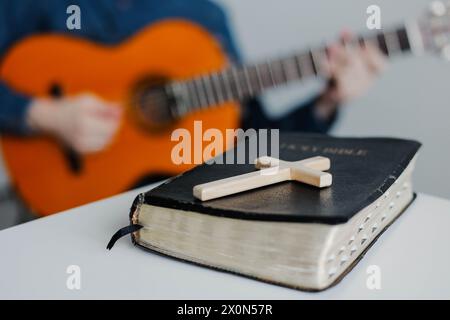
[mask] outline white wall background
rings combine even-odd
[[[416,190],[450,198],[450,127],[450,64],[444,62],[435,57],[426,56],[421,58],[413,57],[393,61],[387,71],[366,96],[352,103],[346,107],[333,133],[342,136],[391,136],[417,139],[424,144],[415,175]],[[359,31],[365,31],[366,8],[373,3],[381,7],[382,25],[386,27],[417,15],[426,7],[429,0],[308,0],[217,0],[228,10],[238,45],[245,59],[250,60],[260,59],[306,46],[318,44],[322,41],[332,39],[344,28]],[[296,85],[264,96],[269,112],[274,115],[284,112],[291,106],[317,89],[318,83],[312,82],[305,85]],[[0,172],[0,185],[6,183],[7,177]]]

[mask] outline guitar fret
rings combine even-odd
[[[296,65],[297,69],[296,67],[297,72],[303,76],[304,72],[304,71],[302,67],[301,58],[300,56],[296,56],[295,59]]]
[[[242,99],[244,97],[243,92],[243,91],[240,84],[240,80],[237,69],[233,67],[231,69],[231,74],[233,78],[234,81],[230,82],[235,85],[236,93],[236,97],[237,95],[238,99]]]
[[[170,115],[174,118],[176,118],[180,117],[178,106],[177,104],[172,104],[170,105],[169,106],[169,111]],[[171,86],[167,86],[165,89],[167,95],[175,97],[176,95],[175,90],[174,88],[176,84],[172,84]],[[146,109],[144,114],[149,115]]]
[[[269,77],[273,87],[279,86],[277,85],[279,84],[276,80],[274,76],[273,68],[272,67],[272,63],[270,62],[266,64],[268,65],[267,66]]]
[[[259,92],[259,88],[257,88],[257,78],[256,71],[254,67],[255,66],[246,66],[245,69],[249,82],[251,86],[251,94],[249,90],[249,95],[251,95],[255,92]]]
[[[224,84],[227,100],[232,100],[238,96],[233,95],[232,88],[231,90],[230,80],[228,76],[228,71],[230,70],[225,70],[224,72],[220,72],[219,75],[219,76]]]
[[[212,83],[216,93],[217,93],[217,103],[220,103],[225,101],[226,100],[224,97],[222,87],[220,82],[219,73],[213,73],[215,74],[211,75]]]
[[[192,81],[188,81],[187,84],[187,86],[190,98],[190,104],[192,108],[196,108],[200,104],[198,96],[196,91],[194,82]]]
[[[308,54],[301,54],[297,56],[297,57],[299,72],[303,78],[305,76],[315,75],[314,66],[312,65],[312,61],[310,57],[310,56],[309,52]]]
[[[317,60],[316,62],[316,58],[313,50],[311,50],[309,51],[309,55],[312,65],[313,73],[317,75],[319,72],[318,73],[319,68],[319,64]]]
[[[202,78],[206,91],[206,95],[208,103],[207,107],[208,106],[217,104],[215,94],[213,89],[211,81],[210,76],[204,76]]]
[[[253,88],[250,81],[250,77],[249,76],[247,67],[245,67],[242,69],[244,74],[244,78],[248,91],[247,90],[248,95],[252,95],[253,93]]]
[[[313,51],[313,55],[316,62],[317,61],[317,70],[319,75],[326,76],[326,70],[324,67],[324,63],[327,63],[328,59],[327,51],[326,46],[322,46],[324,47],[317,49]]]
[[[261,67],[259,65],[255,65],[254,67],[257,79],[257,82],[259,86],[259,90],[262,91],[265,87],[265,86],[262,80],[260,70],[259,68]]]
[[[258,70],[258,74],[259,76],[258,80],[260,84],[261,91],[266,88],[270,88],[272,85],[269,80],[268,77],[267,63],[261,63],[257,66]]]
[[[284,59],[282,62],[282,68],[285,75],[286,81],[290,81],[302,78],[301,71],[298,65],[296,57],[289,57],[291,58]]]
[[[181,94],[183,102],[182,101],[183,106],[183,110],[185,113],[189,113],[191,110],[192,103],[191,99],[191,95],[189,89],[188,83],[186,82],[179,82],[179,84],[182,89],[181,89],[182,94]]]
[[[201,77],[194,79],[194,83],[196,90],[197,94],[198,92],[199,102],[199,107],[203,108],[207,106],[207,100],[204,87],[203,86],[202,82],[203,82]]]
[[[379,33],[377,36],[377,40],[380,50],[388,56],[390,54],[387,46],[386,39],[384,33]]]
[[[403,28],[400,28],[396,31],[397,37],[399,44],[400,50],[403,52],[411,50],[411,46],[408,35],[406,27],[401,27]]]
[[[178,82],[174,82],[169,88],[171,88],[172,93],[176,100],[177,101],[176,106],[177,110],[176,111],[179,117],[185,114],[189,111],[189,109],[186,103],[186,97],[190,95],[186,95],[187,89],[185,83]]]
[[[280,59],[279,62],[279,70],[280,76],[282,80],[283,83],[287,83],[289,81],[288,76],[286,73],[285,66],[285,59]],[[298,79],[298,76],[297,77]]]

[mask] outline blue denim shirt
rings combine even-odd
[[[239,62],[239,56],[228,26],[228,21],[224,12],[218,5],[207,0],[64,0],[1,0],[0,5],[0,58],[16,42],[27,36],[37,33],[54,32],[83,37],[100,43],[111,44],[119,43],[149,24],[158,20],[170,17],[185,18],[200,24],[217,37],[232,60]],[[325,122],[317,120],[313,112],[314,99],[279,120],[272,120],[266,117],[257,99],[245,103],[242,123],[242,127],[265,128],[278,128],[286,130],[294,130],[316,132],[326,132],[335,119]],[[29,131],[25,120],[30,98],[12,90],[5,83],[0,81],[0,131],[4,133],[25,134]],[[69,30],[66,25],[66,21],[69,16],[66,12],[68,5],[78,5],[81,10],[81,29]]]

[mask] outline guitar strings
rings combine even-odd
[[[234,66],[229,67],[229,68],[194,77],[187,80],[178,80],[179,84],[184,82],[186,89],[184,96],[187,102],[182,109],[179,105],[175,104],[176,112],[177,116],[179,117],[191,112],[212,108],[228,102],[236,102],[243,99],[236,96],[230,99],[224,97],[231,95],[234,93],[228,94],[228,90],[223,90],[220,94],[214,88],[209,95],[207,88],[203,86],[201,91],[194,87],[195,92],[192,92],[189,88],[189,83],[195,83],[195,81],[203,81],[204,76],[212,78],[215,75],[222,75],[236,67]],[[162,93],[148,97],[134,97],[125,100],[125,104],[140,106],[142,111],[147,114],[153,109],[146,107],[150,104],[163,106],[162,105],[169,106],[168,97]],[[352,45],[361,44],[361,40],[364,43],[374,42],[380,46],[376,38],[377,34],[374,34],[368,37],[356,37],[345,45]],[[242,92],[246,92],[246,96],[253,96],[255,90],[250,90],[249,84],[247,83],[248,90],[244,90],[244,86],[241,85],[242,80],[234,80],[234,86]],[[194,101],[202,102],[200,101],[202,100],[207,103],[191,103]],[[214,101],[211,103],[209,96],[212,96]],[[300,80],[304,77],[302,75],[295,80]],[[243,71],[246,72],[245,68],[249,68],[253,66],[246,66]],[[288,83],[288,80],[286,74],[284,77]],[[219,94],[222,98],[219,100]],[[388,51],[387,55],[391,54]],[[178,83],[175,81],[171,83]]]

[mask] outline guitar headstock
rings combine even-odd
[[[437,53],[446,59],[450,61],[450,2],[434,1],[430,3],[428,11],[418,20],[418,24],[420,31],[424,49]]]

